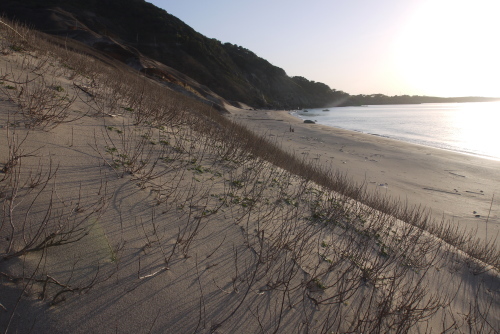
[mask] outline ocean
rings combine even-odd
[[[476,103],[438,103],[403,105],[371,105],[355,107],[337,107],[305,110],[293,111],[291,114],[305,120],[313,120],[320,124],[389,138],[406,142],[475,155],[500,161],[500,102],[478,102]]]

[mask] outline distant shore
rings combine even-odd
[[[284,111],[250,111],[233,108],[229,117],[270,138],[276,138],[283,148],[304,156],[329,168],[337,169],[359,184],[366,183],[368,191],[376,191],[402,201],[407,201],[410,206],[422,206],[431,210],[434,218],[440,220],[444,218],[459,223],[460,227],[477,232],[477,237],[484,238],[488,235],[488,239],[496,236],[500,231],[500,193],[495,193],[500,187],[500,161],[407,143],[382,137],[315,124],[308,124]]]

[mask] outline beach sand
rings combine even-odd
[[[421,206],[429,209],[436,220],[451,220],[481,238],[493,238],[500,232],[500,161],[407,143],[386,138],[317,124],[304,124],[302,120],[291,115],[287,111],[247,110],[232,108],[230,117],[259,133],[275,139],[286,149],[299,155],[303,155],[327,168],[338,170],[360,184],[365,183],[369,191],[375,191],[406,202],[411,206]],[[290,133],[290,127],[295,131]]]
[[[57,57],[47,53],[6,51],[0,58],[0,192],[0,331],[7,333],[293,333],[382,332],[439,333],[447,328],[460,333],[480,332],[493,333],[500,327],[500,283],[497,258],[487,257],[488,265],[468,255],[434,235],[292,174],[244,151],[231,135],[252,138],[247,132],[235,132],[231,125],[224,127],[200,113],[204,108],[117,64],[92,68],[94,58],[67,58],[71,53],[64,48]],[[443,212],[471,229],[484,224],[493,190],[498,189],[498,163],[317,125],[305,125],[285,112],[231,110],[229,117],[283,144],[283,147],[367,184],[368,189],[431,207],[439,217]],[[46,96],[50,106],[70,102],[67,114],[35,126],[36,114],[48,116],[47,108],[31,109],[35,105],[47,106]],[[495,199],[488,224],[488,235],[498,230],[498,203]],[[70,69],[84,63],[91,67],[82,73]],[[211,132],[202,132],[211,124]],[[57,51],[52,44],[45,48]]]

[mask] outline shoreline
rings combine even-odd
[[[379,138],[383,138],[400,142],[412,145],[439,150],[452,153],[461,154],[477,158],[495,161],[500,162],[500,158],[484,155],[474,153],[470,152],[456,150],[438,147],[418,143],[414,143],[409,141],[402,140],[385,135],[374,133],[368,133],[357,130],[348,129],[344,128],[321,124],[316,123],[316,125],[320,125],[328,127],[335,129],[349,131],[361,134],[379,137]],[[294,118],[296,116],[290,115]]]
[[[0,246],[0,332],[35,333],[140,333],[197,333],[386,332],[390,331],[423,332],[446,329],[462,333],[493,332],[500,327],[500,251],[498,247],[453,231],[427,228],[425,218],[417,218],[414,226],[304,179],[309,178],[328,185],[325,170],[317,171],[299,161],[288,167],[289,155],[220,115],[209,106],[188,98],[134,71],[126,70],[125,65],[64,48],[56,41],[22,28],[25,39],[6,43],[0,61],[6,83],[0,84],[0,135],[7,145],[0,145]],[[231,117],[309,162],[340,169],[383,195],[413,192],[430,200],[429,192],[464,207],[457,199],[477,199],[473,206],[489,205],[487,195],[498,187],[498,166],[476,158],[459,165],[465,159],[370,135],[302,123],[284,112],[234,110]],[[437,186],[449,179],[462,181],[457,195]],[[408,181],[421,182],[423,169],[430,181],[422,185],[408,185]],[[493,213],[498,227],[498,200]],[[15,51],[9,45],[23,45],[23,51]],[[450,164],[465,170],[447,170]],[[470,188],[474,180],[480,188]]]
[[[343,130],[349,131],[376,136],[389,139],[398,141],[414,145],[422,146],[447,151],[461,154],[470,155],[476,157],[490,160],[499,161],[500,163],[500,156],[493,156],[469,151],[450,148],[445,147],[441,147],[437,145],[433,145],[425,143],[421,143],[414,141],[397,138],[382,134],[376,133],[364,132],[360,130],[352,129],[320,123],[316,123],[317,125],[321,125]],[[300,121],[305,121],[298,115],[294,115],[291,113],[295,113],[298,111],[288,111],[288,114],[293,117],[298,119]]]
[[[359,184],[366,184],[368,191],[375,192],[396,200],[406,201],[409,206],[424,207],[430,210],[435,220],[451,220],[481,238],[490,240],[500,233],[500,193],[495,193],[500,187],[500,161],[480,156],[416,144],[376,135],[318,124],[306,124],[299,118],[292,115],[287,111],[256,110],[251,111],[233,108],[228,117],[245,125],[252,130],[276,140],[287,150],[309,157],[311,162],[320,163],[323,167],[337,170]],[[290,133],[290,127],[295,131]]]

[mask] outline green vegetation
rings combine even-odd
[[[56,6],[62,8],[76,17],[85,25],[98,34],[116,37],[137,49],[143,54],[175,69],[196,80],[227,100],[238,101],[260,108],[279,108],[318,107],[325,106],[344,97],[345,93],[329,89],[325,84],[313,82],[301,77],[290,78],[284,70],[271,64],[244,47],[208,38],[197,32],[175,17],[147,2],[134,0],[123,0],[118,7],[115,2],[91,0],[49,0],[42,3],[38,1],[26,1],[21,4],[15,0],[3,0],[0,4],[0,10],[19,19],[31,21],[33,11]],[[130,51],[123,50],[118,53],[114,51],[110,55],[123,61],[130,56],[120,55]],[[53,22],[36,20],[37,28],[44,30],[46,26],[51,26]],[[133,111],[133,107],[127,106],[124,110]],[[96,21],[94,14],[101,19]]]
[[[60,0],[32,1],[2,0],[0,7],[6,14],[27,21],[33,20],[32,13],[45,8],[59,7],[79,18],[81,23],[100,35],[115,37],[144,54],[187,75],[227,100],[240,101],[258,108],[275,108],[286,109],[377,104],[397,104],[442,102],[486,101],[481,98],[441,98],[422,96],[386,96],[382,94],[362,95],[351,95],[340,90],[332,89],[324,83],[311,81],[301,76],[289,77],[284,70],[271,64],[246,48],[230,43],[221,43],[218,39],[208,38],[197,32],[175,17],[147,2],[135,0],[123,0],[118,7],[114,1],[86,0]],[[117,45],[108,55],[123,61],[137,54],[129,49]],[[161,80],[173,81],[164,70],[148,68],[152,75]],[[48,17],[45,21],[36,19],[37,28],[44,30],[54,24]],[[185,83],[180,86],[188,91],[197,91],[189,88]],[[127,105],[124,110],[132,112],[133,108]],[[96,42],[95,47],[100,48],[100,44]],[[16,45],[16,50],[23,49]]]

